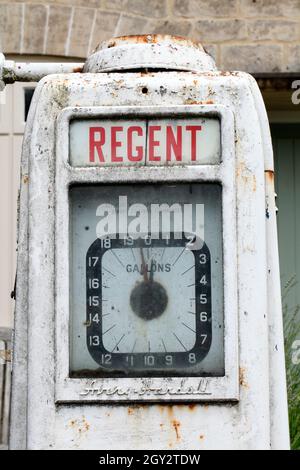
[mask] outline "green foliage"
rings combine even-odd
[[[297,306],[293,309],[289,308],[285,302],[287,296],[290,291],[296,284],[295,278],[292,278],[286,285],[283,291],[283,314],[284,326],[285,348],[286,361],[287,383],[289,414],[290,435],[291,443],[291,448],[295,450],[300,450],[300,364],[293,364],[293,344],[296,339],[300,340],[300,325],[298,313],[300,309],[300,306]]]

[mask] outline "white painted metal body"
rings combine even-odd
[[[245,73],[155,71],[71,74],[47,76],[40,82],[31,107],[23,146],[19,236],[19,245],[13,388],[10,448],[47,449],[276,449],[289,447],[275,212],[273,187],[268,176],[272,169],[272,152],[267,119],[258,88],[253,78]],[[68,378],[68,207],[67,188],[72,182],[91,183],[153,182],[218,181],[223,184],[223,208],[225,324],[225,377],[206,379],[212,395],[206,397],[182,393],[183,386],[175,379],[171,379],[174,393],[162,393],[166,379],[99,379],[93,380]],[[198,165],[86,168],[71,167],[68,162],[68,120],[75,115],[94,117],[109,113],[129,113],[133,116],[175,114],[179,111],[187,114],[220,116],[222,132],[222,160],[218,165]],[[103,385],[118,392],[103,391]],[[187,380],[192,391],[197,385]],[[92,393],[85,394],[86,389],[92,389]]]

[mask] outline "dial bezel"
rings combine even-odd
[[[200,249],[192,251],[195,262],[194,270],[195,274],[195,344],[192,349],[180,352],[157,352],[115,353],[106,350],[103,344],[102,313],[103,306],[102,301],[103,297],[102,274],[102,258],[106,252],[119,248],[128,249],[128,238],[117,235],[116,238],[109,238],[109,247],[105,247],[105,239],[98,239],[89,247],[86,257],[86,291],[87,297],[86,301],[87,313],[87,347],[92,357],[99,364],[99,368],[93,375],[98,376],[128,376],[143,376],[147,375],[156,376],[162,375],[181,376],[200,375],[197,371],[197,366],[208,353],[211,345],[212,337],[211,310],[211,279],[210,252],[206,244],[198,239]],[[193,245],[191,238],[182,233],[178,239],[172,232],[167,240],[160,233],[158,239],[152,239],[147,236],[132,240],[131,248],[140,248],[144,249],[157,248],[188,247]],[[90,284],[89,279],[97,279],[99,283],[98,293]],[[99,305],[92,305],[91,298],[99,297]],[[201,277],[206,275],[207,285],[200,284]],[[205,307],[201,304],[201,296],[205,295],[206,300]],[[90,320],[96,316],[99,321],[95,322]],[[200,261],[204,259],[201,255],[205,255],[205,264]],[[202,315],[205,309],[206,316]],[[205,321],[200,319],[205,317]]]

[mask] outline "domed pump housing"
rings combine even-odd
[[[111,39],[107,41],[100,43],[91,56],[87,59],[83,71],[92,73],[120,71],[127,71],[143,69],[162,70],[174,70],[200,72],[216,71],[215,63],[213,59],[205,50],[201,44],[190,40],[175,36],[163,35],[150,35],[132,36],[125,36]]]

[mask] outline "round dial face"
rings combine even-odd
[[[170,238],[151,239],[150,237],[133,238],[97,239],[88,249],[86,260],[87,347],[91,355],[101,368],[118,373],[153,373],[161,371],[167,373],[197,366],[209,352],[211,341],[211,278],[210,251],[204,242],[198,250],[190,249],[190,240],[183,235],[180,239],[171,234]]]

